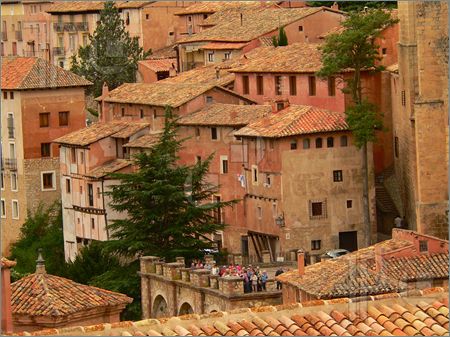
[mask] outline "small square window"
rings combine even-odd
[[[50,157],[51,155],[51,144],[49,143],[41,143],[41,157]]]
[[[203,19],[207,19],[208,18],[208,14],[203,14]]]
[[[277,105],[277,111],[283,110],[284,108],[284,103],[280,102],[278,102]]]
[[[299,26],[298,27],[298,31],[303,31],[303,26],[301,25]]]
[[[296,150],[297,148],[297,144],[296,140],[292,140],[290,144],[290,149],[292,150]]]
[[[3,92],[3,97],[5,100],[8,99],[8,92],[4,91]]]
[[[316,146],[316,148],[322,148],[323,144],[321,143],[323,143],[322,138],[316,138],[315,142]]]
[[[419,251],[422,252],[427,252],[428,250],[428,241],[424,240],[420,240],[419,243]]]
[[[382,55],[386,55],[387,53],[387,48],[382,48]]]
[[[347,200],[346,202],[346,206],[348,209],[352,208],[352,200]]]
[[[148,14],[146,14],[146,20],[149,20],[150,19],[150,15]]]
[[[312,212],[312,216],[322,216],[322,202],[312,202],[311,206]]]
[[[208,62],[214,62],[214,52],[208,52]]]
[[[43,173],[42,174],[42,189],[45,190],[52,190],[55,188],[54,183],[54,173],[52,172],[45,172]]]
[[[311,243],[311,250],[320,250],[321,248],[321,240],[312,240]]]
[[[327,140],[327,146],[328,148],[332,148],[334,145],[334,138],[332,137],[328,137]]]
[[[304,139],[303,140],[303,149],[309,149],[310,147],[310,139],[308,138]]]
[[[217,129],[216,127],[212,127],[211,130],[211,139],[213,140],[217,140],[218,138]]]
[[[336,182],[341,182],[343,181],[343,177],[342,170],[334,170],[333,173],[333,181]]]
[[[44,112],[46,113],[40,113],[39,115],[39,119],[40,127],[49,127],[49,119],[50,113]]]
[[[211,104],[209,103],[213,103],[213,97],[211,96],[206,96],[206,103]]]
[[[10,94],[10,99],[13,100],[14,98],[14,92],[11,91]]]
[[[327,218],[327,214],[326,199],[322,200],[315,200],[309,201],[309,209],[310,219],[323,219]]]
[[[69,112],[67,111],[63,111],[65,112],[59,112],[59,125],[62,126],[68,126],[69,122]]]
[[[347,147],[348,145],[348,137],[344,135],[345,136],[341,136],[340,139],[340,146],[343,147]]]

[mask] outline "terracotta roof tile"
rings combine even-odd
[[[59,1],[50,6],[46,11],[48,13],[61,13],[76,12],[80,12],[101,11],[104,7],[104,1]],[[115,4],[117,8],[124,9],[140,8],[149,4],[149,2],[143,1],[116,1]]]
[[[133,164],[132,163],[131,161],[126,159],[116,159],[96,167],[92,170],[85,174],[85,176],[92,177],[98,179],[104,177],[109,174],[112,173],[116,172]]]
[[[44,273],[36,273],[24,277],[17,281],[11,284],[11,299],[12,311],[14,315],[44,316],[55,317],[60,317],[69,315],[97,307],[106,307],[120,305],[125,305],[132,302],[132,299],[123,294],[77,283],[71,280]]]
[[[247,45],[247,43],[238,43],[220,42],[211,42],[201,46],[200,49],[209,50],[229,50],[240,49]]]
[[[217,103],[208,105],[199,111],[183,117],[178,120],[178,124],[183,125],[210,125],[233,126],[243,126],[255,121],[267,115],[271,112],[271,107],[267,105],[239,105]]]
[[[231,72],[251,72],[274,73],[314,73],[321,69],[322,65],[321,58],[321,51],[317,48],[321,45],[317,43],[294,43],[287,46],[280,47],[266,46],[260,48],[266,52],[262,53],[259,53],[243,65],[230,69]]]
[[[161,132],[152,132],[154,133],[147,134],[133,140],[123,145],[124,147],[137,148],[151,148],[158,142],[160,138]]]
[[[235,75],[228,72],[228,70],[232,65],[237,64],[238,61],[228,61],[218,64],[213,64],[205,66],[199,67],[183,72],[177,74],[177,76],[166,78],[158,83],[180,83],[184,84],[189,83],[197,84],[220,85],[228,85],[234,81]]]
[[[162,59],[150,59],[138,61],[138,63],[155,72],[166,72],[173,68],[174,69],[176,69],[177,62],[176,59],[169,58],[166,58]]]
[[[4,268],[11,268],[15,266],[17,262],[9,260],[7,258],[3,257],[1,259],[1,267]]]
[[[345,116],[343,113],[333,112],[328,110],[310,106],[298,105],[292,105],[288,107],[250,124],[236,132],[236,136],[255,137],[272,137],[277,138],[304,134],[308,134],[346,130],[349,129],[345,121]]]
[[[217,12],[232,8],[238,9],[252,7],[261,7],[261,1],[231,1],[233,2],[227,1],[204,1],[202,2],[198,2],[187,7],[186,8],[175,13],[175,15],[203,14],[209,14]]]
[[[152,59],[174,59],[176,62],[177,53],[176,55],[175,45],[173,44],[168,46],[152,51],[152,54],[147,58]]]
[[[84,128],[70,133],[54,140],[55,143],[78,146],[86,146],[104,138],[112,136],[128,135],[129,136],[132,134],[149,126],[149,124],[147,123],[132,122],[116,121],[105,123],[95,123],[90,126]]]
[[[271,8],[260,8],[244,9],[240,11],[230,11],[226,17],[217,21],[213,27],[204,30],[189,37],[183,38],[177,42],[181,44],[202,41],[242,42],[247,42],[278,29],[279,26],[283,26],[296,21],[302,18],[322,10],[322,7],[306,7],[302,8],[295,8],[287,9],[281,8],[277,9]]]
[[[54,65],[43,59],[32,57],[6,57],[1,60],[2,66],[2,74],[1,85],[2,89],[13,90],[40,89],[86,86],[92,85],[91,82],[69,71]]]

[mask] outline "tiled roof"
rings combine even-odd
[[[123,294],[77,283],[71,280],[56,276],[44,273],[36,273],[24,277],[10,285],[12,293],[11,297],[12,311],[13,315],[48,316],[52,317],[65,316],[97,307],[103,307],[119,305],[124,305],[132,302],[132,299]]]
[[[243,43],[223,42],[210,42],[200,47],[200,49],[211,50],[229,50],[240,49],[247,45],[247,43]]]
[[[313,73],[318,71],[322,68],[321,53],[318,48],[320,44],[312,43],[295,43],[287,46],[280,47],[266,46],[261,48],[265,51],[257,56],[252,58],[248,62],[241,66],[236,67],[230,70],[232,72],[253,72],[276,73]]]
[[[305,134],[310,134],[324,132],[329,132],[347,130],[348,127],[345,121],[345,113],[333,112],[328,110],[310,106],[298,105],[291,105],[291,106],[270,115],[248,125],[235,133],[236,136],[259,137],[277,138]]]
[[[160,138],[161,132],[155,132],[153,133],[147,134],[133,140],[123,145],[124,147],[137,148],[151,148],[158,142]]]
[[[176,69],[176,65],[177,63],[176,59],[173,59],[169,58],[167,59],[151,59],[138,61],[139,63],[140,64],[151,70],[155,72],[161,72],[168,71],[172,68]]]
[[[103,177],[111,173],[117,172],[117,171],[129,166],[132,165],[132,161],[125,159],[116,159],[97,167],[84,175],[98,179]]]
[[[212,104],[205,107],[201,110],[180,118],[178,122],[181,125],[210,125],[233,126],[244,126],[251,122],[259,119],[271,112],[271,106],[267,105],[239,105],[216,103],[217,104]]]
[[[50,6],[46,11],[48,13],[55,13],[76,12],[80,12],[101,11],[104,7],[104,1],[59,1]],[[120,9],[126,9],[141,8],[145,6],[151,2],[144,1],[115,1],[115,6]]]
[[[175,15],[203,14],[211,14],[216,12],[225,10],[230,9],[236,9],[256,7],[261,7],[261,1],[201,1],[191,5],[186,8],[175,13]]]
[[[53,142],[67,145],[86,146],[104,138],[115,135],[132,134],[131,132],[136,132],[145,127],[149,127],[147,123],[128,122],[122,121],[111,121],[113,122],[104,123],[98,122],[79,130],[72,132],[54,140]]]
[[[194,314],[171,318],[151,319],[135,322],[124,322],[83,327],[74,327],[62,329],[52,329],[31,333],[35,335],[94,335],[109,336],[114,335],[133,336],[233,336],[299,336],[304,335],[315,336],[358,335],[362,336],[421,335],[448,335],[448,288],[433,288],[413,295],[408,293],[379,295],[370,297],[365,301],[354,302],[352,299],[322,300],[285,305],[238,309],[227,312],[218,312],[202,315]]]
[[[267,46],[272,47],[273,45],[273,41],[272,37],[260,37],[259,40],[261,44],[261,46]]]
[[[149,127],[150,123],[137,122],[133,121],[134,122],[123,122],[127,125],[123,128],[117,132],[111,135],[114,138],[128,138],[133,135],[142,130]]]
[[[1,259],[1,267],[4,268],[11,268],[15,266],[17,262],[9,260],[7,258],[3,257]]]
[[[240,11],[230,11],[226,17],[222,20],[218,21],[216,25],[193,35],[179,40],[178,43],[189,43],[203,41],[241,42],[248,42],[263,35],[276,30],[280,27],[296,21],[302,18],[322,10],[322,7],[306,7],[302,8],[280,9],[265,8],[247,9]],[[241,13],[242,15],[242,24],[241,21]]]
[[[152,53],[149,57],[149,59],[164,59],[169,58],[176,59],[176,50],[174,49],[174,45],[170,45],[154,51],[152,51]]]
[[[1,85],[2,89],[17,90],[56,88],[67,87],[88,86],[93,84],[91,82],[69,71],[54,65],[43,59],[32,57],[3,57],[2,64]]]

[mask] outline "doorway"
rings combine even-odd
[[[355,251],[358,249],[357,236],[357,231],[349,231],[345,232],[339,232],[339,248],[341,249],[345,249],[351,252]]]

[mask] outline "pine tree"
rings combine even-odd
[[[224,228],[224,224],[218,223],[214,214],[224,208],[232,205],[237,201],[216,202],[212,201],[214,194],[217,190],[217,186],[210,185],[205,180],[208,171],[212,156],[192,166],[178,164],[177,154],[181,147],[183,140],[177,139],[176,118],[171,118],[171,109],[166,107],[166,122],[159,142],[147,153],[138,154],[134,159],[138,169],[133,173],[112,174],[111,178],[121,181],[108,193],[112,200],[110,204],[113,209],[127,215],[125,219],[113,221],[109,226],[109,230],[112,235],[112,240],[107,242],[108,250],[125,256],[132,257],[143,255],[155,255],[171,260],[177,256],[183,256],[187,258],[197,257],[201,255],[202,250],[212,247],[212,241],[208,238],[212,234]]]
[[[372,9],[367,11],[357,12],[352,12],[342,24],[344,30],[340,33],[330,34],[321,48],[323,65],[317,75],[323,78],[334,76],[342,77],[343,71],[353,70],[348,77],[343,78],[346,84],[342,92],[350,94],[353,103],[346,111],[346,121],[354,136],[356,146],[362,149],[363,161],[363,192],[364,220],[366,235],[366,244],[371,245],[371,233],[369,199],[369,178],[367,144],[376,140],[375,130],[382,129],[382,121],[376,105],[370,102],[364,97],[361,76],[362,71],[378,72],[384,69],[379,63],[380,59],[379,48],[375,42],[384,29],[398,21],[391,18],[390,13],[381,9]]]
[[[152,52],[150,51],[144,52],[143,48],[139,47],[138,37],[131,38],[129,34],[125,29],[124,21],[120,18],[119,12],[112,1],[107,1],[103,9],[100,14],[100,19],[93,34],[88,36],[90,43],[86,46],[80,46],[77,54],[72,56],[72,61],[71,71],[79,75],[84,77],[94,83],[89,90],[93,93],[95,97],[101,95],[103,83],[107,82],[108,88],[113,89],[124,83],[129,83],[136,82],[136,73],[139,60],[144,59]]]
[[[278,36],[272,36],[272,43],[274,47],[285,46],[289,45],[288,44],[288,41],[287,36],[283,27],[280,27],[279,29]]]

